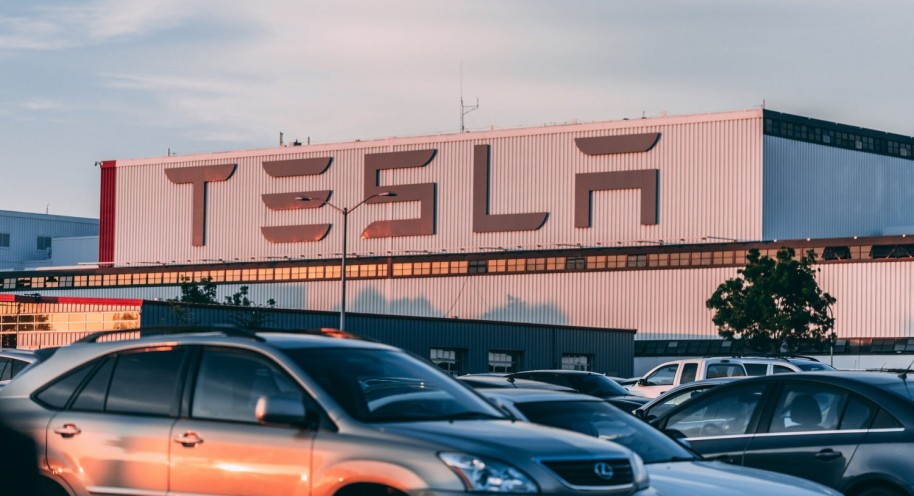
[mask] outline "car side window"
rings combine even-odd
[[[11,367],[12,377],[14,377],[20,373],[23,370],[31,364],[25,361],[19,360],[11,360],[10,365]]]
[[[4,358],[0,358],[0,380],[8,380],[12,379],[12,368],[11,359]]]
[[[774,365],[773,368],[773,374],[778,374],[789,373],[796,372],[788,367],[781,365]]]
[[[71,408],[75,410],[86,411],[104,411],[106,398],[108,387],[116,356],[112,355],[104,360],[101,366],[83,388],[73,403]]]
[[[870,429],[887,429],[900,428],[902,427],[901,423],[890,414],[880,408],[873,422],[870,427]]]
[[[842,430],[868,429],[872,422],[879,408],[868,401],[853,395],[848,400],[839,427]]]
[[[745,363],[744,366],[745,366],[746,374],[750,376],[762,376],[767,374],[768,364],[762,363]]]
[[[664,397],[666,401],[659,402],[656,404],[649,410],[649,414],[658,417],[673,409],[675,407],[703,393],[709,389],[710,387],[696,388],[686,391],[681,391],[676,394],[668,394]]]
[[[304,402],[304,394],[291,378],[276,365],[264,357],[245,351],[221,349],[206,349],[203,354],[194,392],[190,416],[199,419],[257,422],[255,411],[256,404],[260,397],[270,395],[281,395],[292,396]]]
[[[94,368],[96,362],[93,362],[79,367],[67,373],[45,386],[34,395],[35,400],[46,407],[59,410],[65,408],[70,399],[75,391]]]
[[[814,384],[786,384],[780,394],[769,427],[769,432],[786,432],[836,430],[847,401],[848,395],[844,391],[824,385]]]
[[[121,413],[166,416],[177,413],[178,394],[182,365],[187,350],[183,348],[141,350],[118,354],[111,378],[105,403],[105,411],[111,413]]]
[[[676,373],[679,367],[679,364],[673,364],[661,368],[651,374],[644,379],[651,385],[661,385],[659,386],[673,385],[675,380]]]
[[[765,388],[765,384],[753,384],[751,385],[732,388],[722,394],[703,395],[685,404],[681,410],[671,415],[666,423],[665,430],[670,431],[676,431],[688,438],[746,434],[750,421],[759,403]]]
[[[705,378],[733,377],[738,376],[747,376],[745,368],[741,364],[725,363],[719,363],[717,364],[708,364]]]
[[[680,377],[680,384],[684,384],[695,381],[697,373],[698,367],[698,363],[684,363]]]

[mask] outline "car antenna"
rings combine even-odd
[[[909,372],[911,371],[914,366],[914,360],[912,360],[912,361],[909,365],[906,370],[903,371],[897,376],[904,381],[906,381],[908,373]]]

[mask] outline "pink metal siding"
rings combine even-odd
[[[419,202],[378,205],[365,204],[349,216],[349,254],[424,252],[436,253],[557,246],[564,244],[602,245],[699,242],[706,236],[758,240],[761,234],[762,110],[743,112],[636,120],[347,143],[151,159],[118,161],[114,255],[116,264],[210,260],[338,257],[341,250],[341,215],[329,208],[302,210],[270,210],[261,202],[261,194],[332,190],[331,203],[349,208],[363,199],[365,154],[435,148],[438,152],[426,167],[380,171],[380,186],[436,183],[436,235],[370,239],[359,238],[362,230],[373,221],[418,218]],[[659,170],[659,222],[655,225],[641,225],[638,190],[598,191],[593,194],[592,228],[574,227],[574,183],[576,173]],[[490,145],[490,214],[549,212],[543,228],[536,231],[473,233],[472,206],[473,146]],[[168,168],[237,163],[229,180],[208,183],[205,246],[194,246],[191,240],[192,185],[171,183],[163,171]],[[574,145],[574,138],[638,134],[661,133],[656,146],[648,152],[592,156],[584,154]],[[261,234],[260,227],[326,223],[333,224],[325,240],[308,243],[269,243]],[[263,172],[262,161],[333,156],[327,172],[313,176],[274,178]]]
[[[590,327],[637,329],[636,339],[706,339],[718,337],[705,302],[721,282],[736,275],[736,268],[709,268],[705,269],[668,269],[570,273],[545,273],[522,275],[495,275],[367,280],[350,280],[347,289],[350,296],[346,306],[350,312],[487,320]],[[838,337],[914,337],[914,261],[823,264],[818,276],[820,287],[838,299],[833,309]],[[273,297],[279,308],[339,311],[340,281],[316,281],[263,284],[249,284],[251,300],[262,303]],[[153,299],[178,297],[178,287],[138,287],[85,289],[43,290],[42,295],[117,297]],[[242,284],[221,284],[218,300],[237,291]]]

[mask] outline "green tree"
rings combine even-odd
[[[177,299],[168,300],[183,303],[210,304],[216,304],[216,285],[210,277],[204,278],[197,282],[192,279],[185,276],[181,279],[180,286],[181,294]]]
[[[834,320],[830,315],[830,309],[837,299],[821,291],[815,279],[817,269],[812,268],[817,255],[811,250],[796,260],[793,248],[782,248],[777,252],[776,261],[767,256],[760,256],[758,249],[751,249],[747,254],[747,265],[738,271],[738,276],[721,283],[705,305],[714,312],[713,322],[717,327],[720,336],[729,339],[741,339],[750,349],[772,353],[793,353],[802,347],[818,347],[835,338],[832,332]]]
[[[223,305],[239,308],[232,315],[232,323],[240,326],[251,327],[262,327],[269,319],[269,315],[265,308],[275,308],[275,300],[270,298],[265,306],[254,303],[248,296],[249,286],[241,286],[237,292],[230,296],[226,296],[221,304],[217,299],[216,294],[217,287],[210,276],[197,281],[187,277],[183,277],[180,283],[181,294],[178,298],[166,300],[171,304],[179,323],[183,325],[190,325],[193,321],[192,313],[186,303],[197,304]]]

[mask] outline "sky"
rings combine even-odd
[[[463,115],[466,130],[506,129],[551,124],[732,111],[759,107],[914,137],[913,105],[914,2],[907,0],[403,0],[145,0],[9,0],[0,3],[0,209],[99,218],[100,161],[275,147],[282,132],[285,142],[322,143],[459,132],[463,105],[479,107]]]

